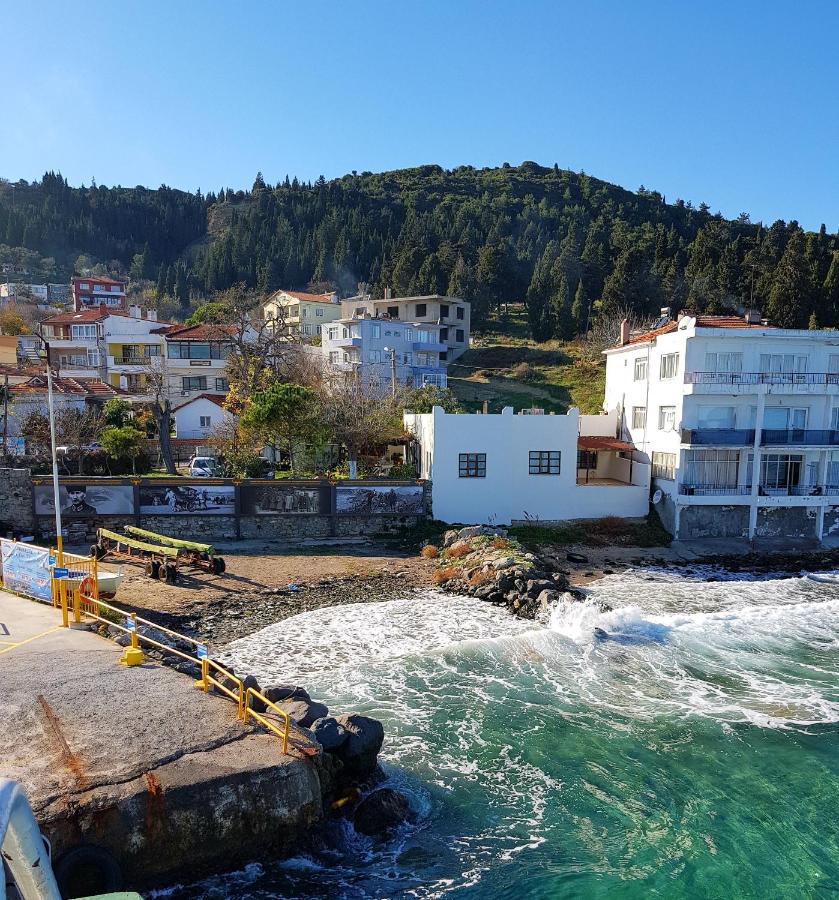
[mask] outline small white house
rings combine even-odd
[[[224,397],[208,394],[202,394],[174,409],[173,414],[176,430],[176,438],[202,438],[210,436],[222,423],[227,422],[234,424],[237,420],[235,416],[223,407]]]
[[[581,415],[573,407],[566,415],[514,414],[512,407],[505,407],[501,414],[450,414],[436,406],[430,414],[404,413],[404,427],[416,437],[415,456],[421,477],[432,480],[433,517],[448,522],[507,524],[530,520],[553,521],[602,518],[606,516],[645,517],[649,508],[650,466],[639,458],[632,444],[617,437],[619,418],[616,411],[597,416]]]

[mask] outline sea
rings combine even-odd
[[[755,576],[698,568],[685,570],[633,570],[604,578],[588,587],[586,601],[563,600],[539,622],[524,622],[489,604],[432,590],[408,592],[403,599],[319,609],[268,627],[228,646],[225,657],[240,671],[254,672],[261,682],[299,683],[334,712],[357,712],[383,720],[386,737],[381,759],[388,783],[408,795],[414,818],[384,843],[356,834],[347,820],[332,821],[311,851],[283,861],[265,860],[197,884],[176,886],[157,896],[206,900],[288,898],[518,898],[839,898],[839,572],[803,573],[796,577]]]

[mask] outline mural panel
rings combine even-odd
[[[63,518],[67,518],[100,515],[130,515],[134,513],[134,488],[130,485],[99,484],[91,483],[86,484],[80,483],[59,486],[59,501]],[[55,515],[53,487],[49,485],[34,485],[35,511],[37,515]]]
[[[318,514],[321,510],[321,492],[319,488],[306,488],[276,485],[243,485],[241,493],[241,511],[243,515],[311,514]]]
[[[235,515],[235,487],[231,485],[196,485],[165,484],[152,486],[140,485],[140,513],[148,515],[184,514],[205,515]]]
[[[419,515],[423,513],[423,489],[421,485],[403,485],[399,486],[340,486],[336,488],[336,509],[338,514],[368,515],[383,514],[410,515]]]

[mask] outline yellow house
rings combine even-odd
[[[284,321],[291,330],[298,332],[304,337],[315,337],[320,335],[323,326],[341,318],[341,305],[336,292],[320,294],[280,290],[271,296],[264,305],[263,314],[267,321],[273,320]]]
[[[0,364],[15,366],[17,365],[17,353],[18,337],[11,335],[0,335]]]

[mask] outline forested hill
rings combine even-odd
[[[535,338],[571,337],[599,313],[654,315],[662,305],[713,313],[751,304],[777,323],[788,327],[839,326],[839,236],[822,229],[807,234],[795,223],[752,224],[745,213],[734,221],[679,200],[670,204],[657,192],[640,189],[634,193],[581,173],[525,163],[491,169],[422,167],[379,174],[363,173],[311,184],[288,179],[272,187],[258,175],[251,190],[196,194],[171,189],[70,187],[60,175],[48,173],[36,184],[0,182],[0,261],[28,256],[30,266],[66,278],[81,254],[152,283],[158,295],[177,298],[185,312],[196,299],[242,281],[261,291],[330,283],[347,295],[363,280],[379,295],[387,285],[396,294],[450,293],[471,300],[477,321],[505,300],[526,299]]]

